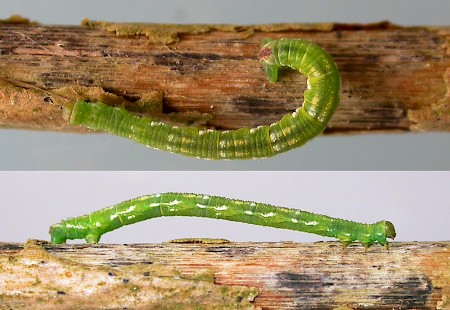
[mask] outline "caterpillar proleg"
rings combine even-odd
[[[340,75],[335,63],[327,52],[318,46],[304,39],[279,39],[264,41],[260,53],[260,57],[270,82],[277,82],[278,69],[285,66],[299,71],[307,77],[307,89],[304,93],[304,103],[291,114],[284,115],[279,121],[267,126],[259,126],[255,128],[242,128],[224,131],[188,127],[184,128],[168,124],[145,117],[136,116],[124,109],[111,107],[101,102],[93,103],[79,101],[65,106],[65,113],[69,115],[69,121],[71,125],[81,125],[94,130],[100,130],[133,140],[138,143],[157,149],[204,159],[242,159],[267,158],[300,146],[324,131],[326,126],[339,102],[340,86]]]
[[[364,224],[298,210],[279,207],[273,205],[240,200],[202,194],[176,193],[161,193],[135,198],[94,212],[88,215],[67,219],[51,226],[49,231],[52,243],[64,243],[68,239],[84,239],[89,243],[97,243],[102,235],[108,232],[133,223],[162,216],[180,216],[203,217],[240,222],[257,225],[300,231],[337,238],[345,245],[355,241],[361,242],[366,248],[376,243],[387,246],[388,244],[387,238],[395,239],[396,233],[392,223],[388,221],[380,221],[373,224]]]

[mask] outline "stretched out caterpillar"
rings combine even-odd
[[[65,113],[69,115],[69,121],[71,125],[81,125],[94,130],[102,130],[112,134],[131,139],[138,143],[157,149],[205,159],[246,159],[270,157],[300,146],[322,132],[325,128],[339,102],[340,86],[340,76],[336,65],[328,53],[318,46],[304,39],[283,39],[273,40],[265,39],[260,54],[260,58],[264,65],[267,77],[270,82],[277,82],[278,68],[286,66],[298,71],[307,76],[307,89],[304,94],[304,103],[291,114],[286,115],[279,121],[268,126],[259,126],[255,128],[244,128],[224,131],[195,128],[181,128],[147,118],[135,116],[124,109],[111,107],[103,103],[91,103],[80,101],[65,106]]]
[[[97,243],[102,235],[108,232],[124,226],[148,219],[164,216],[182,216],[203,217],[226,220],[300,231],[337,238],[346,246],[354,241],[360,241],[366,248],[375,243],[388,246],[387,238],[395,239],[396,234],[393,224],[388,221],[380,221],[373,224],[364,224],[298,210],[279,207],[267,204],[238,200],[200,194],[172,193],[163,193],[139,197],[96,211],[91,214],[65,220],[51,226],[49,232],[51,236],[51,242],[56,244],[63,243],[68,239],[84,239],[89,243]]]

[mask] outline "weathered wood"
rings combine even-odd
[[[195,111],[209,114],[213,117],[206,125],[225,129],[254,126],[273,123],[302,103],[305,78],[299,74],[290,70],[283,73],[279,82],[274,84],[268,83],[258,60],[259,45],[263,38],[302,37],[315,42],[328,50],[337,63],[343,77],[341,103],[328,127],[327,133],[422,131],[450,131],[450,59],[449,55],[450,29],[445,27],[400,27],[387,23],[364,25],[338,24],[282,24],[243,26],[231,25],[192,25],[120,24],[84,21],[82,26],[46,26],[15,19],[0,23],[0,127],[73,131],[62,117],[61,106],[66,102],[78,99],[101,100],[113,105],[125,105],[137,111],[144,112],[149,109],[146,104],[162,102],[159,112],[180,112]]]
[[[450,309],[450,242],[392,243],[388,250],[377,245],[366,250],[357,244],[344,249],[340,243],[328,242],[311,244],[283,243],[179,243],[112,245],[52,245],[31,240],[27,244],[9,243],[0,243],[0,308],[70,308],[81,307],[98,308],[153,308],[163,305],[168,309],[183,305],[183,309],[201,307],[212,309],[224,308],[299,309],[330,309],[340,307],[368,309]]]

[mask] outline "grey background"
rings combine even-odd
[[[107,135],[84,135],[8,130],[0,130],[0,170],[7,170],[446,170],[450,169],[450,134],[421,134],[373,135],[338,137],[318,137],[303,147],[267,160],[210,162],[152,150],[124,139]],[[449,25],[450,9],[449,1],[300,1],[181,1],[168,0],[159,2],[152,1],[32,1],[2,0],[0,4],[1,19],[13,14],[20,14],[42,23],[53,24],[79,24],[83,18],[114,21],[178,23],[233,23],[244,24],[290,22],[374,22],[386,20],[402,25]]]
[[[2,222],[0,226],[0,241],[11,241],[22,242],[30,238],[49,240],[48,230],[49,226],[69,217],[79,216],[141,195],[172,191],[201,193],[274,204],[362,222],[371,223],[384,219],[394,222],[397,232],[396,241],[450,241],[450,199],[448,193],[450,181],[450,173],[446,172],[219,172],[195,172],[0,172],[0,184],[2,191],[0,202]],[[101,243],[125,243],[162,242],[176,238],[191,237],[225,238],[234,241],[283,241],[306,242],[332,239],[304,233],[212,219],[177,217],[165,217],[142,222],[121,228],[103,236]]]

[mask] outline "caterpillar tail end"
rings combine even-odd
[[[61,244],[65,243],[67,239],[66,235],[63,230],[64,230],[64,227],[62,225],[58,224],[55,224],[50,227],[49,232],[51,238],[50,242],[53,244]]]
[[[70,121],[71,116],[74,108],[75,107],[75,103],[73,102],[68,103],[64,104],[63,109],[63,116],[64,120],[69,121]]]

